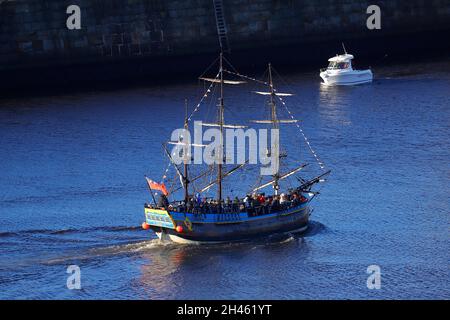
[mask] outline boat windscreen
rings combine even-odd
[[[349,67],[349,63],[347,62],[341,62],[331,61],[328,66],[328,69],[334,70],[343,69],[347,69]]]

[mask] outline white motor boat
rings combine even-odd
[[[360,84],[372,82],[373,76],[371,69],[363,70],[353,70],[351,61],[354,57],[354,56],[345,52],[345,54],[335,56],[329,59],[329,64],[327,68],[320,70],[320,76],[323,80],[325,85],[355,85]]]

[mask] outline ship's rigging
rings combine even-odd
[[[199,102],[194,106],[193,110],[189,115],[186,101],[185,108],[184,130],[189,130],[189,125],[208,97],[213,96],[214,91],[218,89],[219,96],[218,101],[216,122],[202,123],[206,127],[214,127],[219,129],[222,137],[224,130],[228,128],[241,129],[248,127],[240,124],[229,124],[225,122],[225,104],[224,89],[225,85],[237,86],[249,83],[256,83],[264,86],[268,91],[254,90],[253,93],[268,97],[268,104],[270,108],[270,119],[255,119],[250,122],[257,124],[266,124],[277,130],[281,124],[294,124],[300,132],[309,150],[315,159],[323,173],[319,176],[308,181],[299,180],[306,191],[310,185],[319,181],[322,177],[329,173],[308,140],[299,122],[288,108],[283,97],[292,97],[293,93],[278,92],[274,85],[272,73],[273,69],[271,65],[268,66],[268,77],[267,81],[254,78],[241,74],[220,54],[219,59],[219,70],[214,77],[201,76],[199,80],[209,83]],[[174,167],[178,179],[174,179],[169,192],[172,196],[182,189],[184,190],[183,198],[186,203],[194,194],[207,195],[213,186],[217,186],[216,197],[217,203],[222,203],[224,198],[223,182],[225,178],[244,169],[248,163],[247,159],[244,164],[235,165],[231,168],[226,169],[222,161],[217,161],[216,165],[209,165],[207,169],[195,174],[191,170],[194,165],[189,165],[191,155],[189,151],[192,148],[202,148],[207,146],[203,144],[189,143],[185,141],[171,142],[163,145],[163,149],[169,160],[169,163],[164,173],[162,181],[166,180],[170,167]],[[262,183],[262,177],[257,176],[257,184],[250,188],[250,192],[256,192],[272,185],[274,195],[279,194],[280,186],[280,181],[293,176],[308,164],[302,164],[282,174],[277,170],[270,181]],[[181,167],[175,163],[166,144],[183,145],[183,166]],[[283,107],[290,119],[279,119],[277,106]],[[222,160],[224,156],[223,149],[224,143],[222,139],[219,143],[221,147],[217,155],[218,160]],[[287,155],[284,151],[276,158],[278,162]],[[230,71],[224,68],[225,61],[234,71]],[[225,79],[225,75],[231,76],[236,79]],[[175,181],[180,181],[178,187]]]

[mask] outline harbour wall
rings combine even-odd
[[[237,64],[257,65],[271,60],[290,65],[313,63],[341,51],[340,42],[344,41],[353,53],[362,57],[380,55],[384,53],[400,54],[415,51],[433,50],[449,52],[450,4],[447,0],[374,1],[358,0],[225,0],[221,1],[205,0],[0,0],[0,78],[4,88],[57,84],[68,84],[72,81],[105,81],[129,78],[135,79],[189,72],[200,72],[220,50],[215,10],[219,8],[224,17],[227,47],[231,50],[229,54]],[[74,4],[81,8],[81,30],[69,30],[65,24],[69,16],[66,12],[67,7]],[[381,10],[381,30],[369,30],[366,25],[368,5],[378,5]]]

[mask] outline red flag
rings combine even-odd
[[[153,190],[158,190],[162,192],[163,194],[167,196],[168,194],[168,192],[164,183],[159,183],[155,182],[147,177],[145,177],[147,181],[149,188]]]

